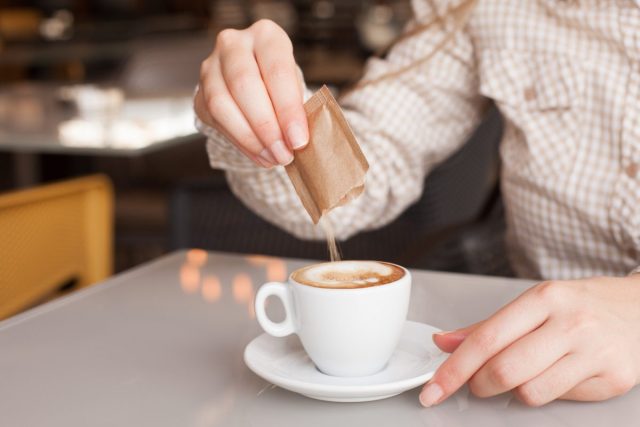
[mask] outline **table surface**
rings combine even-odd
[[[640,389],[635,389],[623,397],[599,403],[554,402],[541,408],[528,408],[507,394],[489,399],[476,399],[465,388],[436,408],[424,409],[418,403],[418,388],[382,401],[348,404],[316,401],[270,385],[252,373],[243,363],[242,356],[245,345],[260,333],[251,304],[257,286],[268,280],[280,280],[307,261],[191,251],[177,252],[110,279],[103,283],[42,306],[0,323],[0,424],[10,426],[300,426],[499,426],[574,426],[637,425],[640,418]],[[529,281],[419,271],[413,271],[414,283],[409,317],[447,330],[480,320],[531,285]]]
[[[32,83],[23,83],[0,89],[0,151],[19,153],[107,156],[132,157],[148,153],[186,142],[200,137],[193,125],[192,100],[192,89],[183,93],[175,93],[155,96],[151,98],[127,99],[123,105],[123,117],[114,126],[105,124],[106,119],[102,118],[88,120],[80,116],[72,105],[66,104],[59,99],[60,86]]]

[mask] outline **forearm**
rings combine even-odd
[[[420,196],[425,175],[436,165],[460,147],[481,117],[485,101],[478,93],[473,46],[470,35],[463,31],[456,34],[449,45],[441,49],[426,62],[419,61],[442,39],[442,29],[436,26],[396,45],[385,59],[369,60],[363,81],[377,80],[380,76],[389,75],[406,68],[402,73],[375,84],[366,85],[352,92],[341,100],[347,118],[370,165],[363,194],[346,205],[331,212],[330,216],[338,238],[344,239],[360,231],[379,227],[389,222]],[[283,169],[278,167],[266,171],[256,166],[219,134],[205,127],[203,131],[209,135],[208,150],[212,167],[226,169],[228,179],[234,193],[256,212],[273,223],[302,238],[321,238],[321,233],[312,224],[295,193]],[[422,19],[431,19],[422,11]],[[405,68],[413,64],[419,66]]]

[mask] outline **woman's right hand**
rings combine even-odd
[[[308,143],[309,135],[308,126],[303,106],[302,82],[293,54],[292,44],[285,31],[272,21],[261,20],[244,30],[225,29],[218,34],[213,52],[202,64],[198,91],[194,103],[195,111],[201,121],[217,129],[233,142],[235,146],[258,165],[268,168],[277,164],[286,165],[293,160],[292,149],[302,148]]]

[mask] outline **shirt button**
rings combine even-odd
[[[625,167],[625,172],[630,178],[635,179],[638,174],[640,167],[637,163],[631,163]]]
[[[525,89],[523,94],[526,101],[530,101],[534,100],[537,96],[537,93],[535,87],[529,87]]]

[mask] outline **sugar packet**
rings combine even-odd
[[[307,115],[310,137],[308,145],[301,149],[295,151],[293,162],[286,166],[286,171],[297,193],[314,224],[317,224],[321,217],[335,207],[343,205],[360,195],[364,191],[365,177],[369,165],[356,140],[354,135],[347,122],[340,107],[328,88],[324,86],[305,103],[304,108]]]

